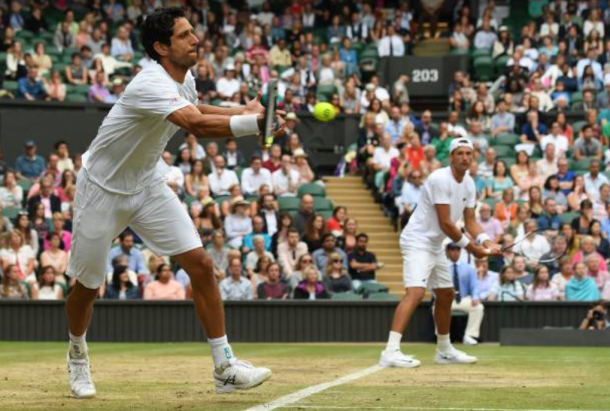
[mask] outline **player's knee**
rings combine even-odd
[[[406,298],[409,299],[414,299],[419,301],[423,300],[423,299],[425,295],[426,289],[419,287],[411,287],[407,289]]]
[[[455,290],[451,289],[446,288],[448,289],[439,290],[435,290],[437,300],[445,302],[448,301],[453,301],[455,297]]]
[[[200,265],[201,270],[204,275],[213,277],[214,273],[214,267],[212,259],[209,256],[205,255],[201,257],[199,265]]]

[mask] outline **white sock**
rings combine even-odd
[[[87,357],[88,350],[86,340],[86,332],[81,336],[75,336],[69,332],[69,352],[70,358],[75,359],[83,359]]]
[[[448,334],[444,335],[437,335],[437,346],[440,352],[445,352],[449,351],[453,348],[450,340],[450,336],[451,335]]]
[[[213,360],[216,368],[228,362],[229,363],[233,362],[235,359],[231,348],[228,342],[227,336],[225,336],[208,340],[211,348]]]
[[[386,349],[390,351],[400,350],[400,345],[402,338],[402,334],[397,332],[391,331],[390,331]]]

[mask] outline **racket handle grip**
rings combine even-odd
[[[274,141],[274,138],[272,134],[271,136],[269,136],[265,137],[264,142],[264,144],[265,148],[269,148],[273,145]]]

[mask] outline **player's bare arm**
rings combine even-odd
[[[236,135],[231,126],[231,120],[232,116],[217,114],[202,114],[199,108],[192,105],[190,105],[170,114],[167,119],[174,124],[183,129],[194,134],[199,138],[214,138],[235,136],[239,137],[247,134]],[[251,129],[250,135],[255,134],[262,130],[264,119],[264,113],[254,115],[254,121],[245,126]]]
[[[435,207],[438,218],[439,226],[443,232],[455,243],[462,244],[464,235],[451,220],[450,215],[450,204],[436,204]],[[475,244],[475,243],[471,241],[464,245],[466,250],[478,258],[483,258],[489,256],[489,252],[483,247]]]
[[[491,255],[498,255],[501,253],[501,249],[500,245],[493,242],[486,234],[482,228],[477,221],[475,216],[475,212],[473,208],[466,208],[464,211],[464,220],[466,232],[474,239],[476,239],[476,244],[481,245],[488,250]]]

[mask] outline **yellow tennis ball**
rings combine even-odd
[[[330,121],[334,119],[336,115],[335,109],[333,105],[327,102],[319,102],[314,106],[314,110],[313,115],[318,121],[326,122]]]

